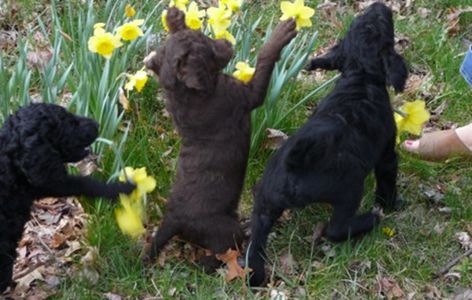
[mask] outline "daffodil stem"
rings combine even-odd
[[[393,108],[394,112],[399,114],[400,115],[404,118],[408,116],[408,114],[396,108]]]

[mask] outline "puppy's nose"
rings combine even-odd
[[[95,140],[98,135],[99,131],[99,126],[98,122],[95,121],[90,119],[85,118],[81,120],[80,124],[82,129],[86,136],[87,140]]]

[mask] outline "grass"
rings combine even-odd
[[[271,287],[251,291],[244,288],[241,282],[226,284],[221,274],[208,275],[182,257],[175,257],[179,244],[173,242],[171,254],[163,267],[144,269],[140,263],[141,245],[122,235],[114,222],[113,207],[105,202],[86,203],[91,217],[87,239],[90,245],[98,247],[100,254],[99,264],[100,279],[96,285],[79,278],[68,278],[54,297],[58,299],[101,299],[104,293],[111,292],[134,299],[149,297],[192,299],[217,299],[232,298],[256,299],[269,297],[271,289],[278,289],[291,298],[344,299],[379,299],[378,283],[381,278],[389,277],[396,281],[405,293],[415,298],[423,298],[431,286],[436,286],[444,297],[450,297],[458,288],[472,286],[472,261],[464,260],[455,271],[461,275],[458,280],[432,279],[431,274],[449,260],[463,251],[454,237],[455,232],[470,230],[472,217],[472,163],[454,158],[444,163],[426,163],[401,152],[400,174],[398,182],[400,192],[407,203],[406,209],[387,215],[379,228],[362,238],[338,244],[325,243],[314,246],[311,240],[313,225],[329,218],[330,210],[328,206],[316,205],[290,212],[274,229],[269,242],[268,253],[272,263]],[[457,36],[449,37],[445,32],[447,21],[445,9],[468,4],[468,0],[435,1],[421,0],[413,2],[403,18],[396,17],[396,33],[406,36],[410,43],[404,53],[413,70],[423,70],[430,75],[430,81],[410,96],[409,101],[421,96],[421,92],[429,92],[428,107],[432,110],[446,100],[449,104],[441,117],[441,123],[449,121],[463,125],[471,121],[471,90],[459,74],[458,69],[466,47],[464,40],[472,40],[471,16],[464,16],[460,23],[463,28]],[[173,130],[171,120],[162,114],[163,104],[158,84],[153,82],[141,94],[130,97],[134,110],[123,117],[133,125],[125,149],[126,165],[145,166],[158,179],[158,188],[148,203],[149,227],[157,225],[165,207],[165,199],[169,194],[174,174],[179,145],[179,137]],[[316,48],[327,47],[344,32],[354,15],[354,1],[341,1],[346,4],[331,20],[320,10],[314,19],[314,27],[319,33]],[[251,187],[262,174],[264,166],[272,152],[263,147],[254,152],[250,161],[240,211],[243,216],[249,216],[252,206]],[[303,123],[309,111],[321,98],[326,90],[312,98],[276,127],[290,134]],[[301,76],[286,93],[290,103],[295,104],[311,91],[322,84],[307,76]],[[256,19],[263,12],[260,28],[270,23],[272,15],[279,15],[277,1],[257,1],[250,9]],[[430,188],[441,186],[445,196],[439,203],[435,203],[426,197],[421,187]],[[363,210],[368,210],[373,202],[374,179],[370,177],[367,181]],[[415,13],[420,6],[431,9],[430,17],[424,18]],[[393,228],[397,234],[390,239],[381,231],[384,226]],[[287,268],[281,265],[281,260],[286,260],[288,253],[296,260]],[[112,155],[105,155],[104,167],[113,164]],[[451,213],[440,212],[439,207],[450,207]],[[152,5],[146,5],[141,15],[153,9]],[[307,1],[313,8],[320,1]],[[327,73],[326,78],[330,78],[335,73]],[[29,4],[28,9],[34,9],[35,5]],[[157,18],[154,25],[160,26]]]

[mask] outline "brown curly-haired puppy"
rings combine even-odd
[[[264,44],[259,54],[254,77],[248,84],[244,84],[236,79],[221,72],[233,56],[231,44],[225,40],[212,40],[201,32],[192,30],[186,27],[183,12],[175,8],[168,10],[167,21],[170,31],[170,36],[157,52],[151,53],[145,60],[145,65],[157,75],[164,91],[166,106],[182,139],[175,182],[168,203],[167,210],[145,261],[154,261],[162,249],[172,237],[176,236],[209,250],[214,254],[224,253],[227,249],[240,247],[243,239],[243,233],[239,224],[237,210],[246,170],[250,141],[250,112],[263,103],[274,66],[280,56],[280,52],[296,35],[294,20],[285,21],[276,27],[267,43]],[[208,256],[200,260],[206,271],[212,271],[221,264],[213,256]]]

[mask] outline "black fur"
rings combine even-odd
[[[249,266],[253,271],[251,278],[251,285],[261,285],[265,279],[264,262],[267,237],[275,221],[286,208],[303,207],[314,202],[325,202],[333,205],[333,215],[324,233],[330,240],[339,241],[368,232],[379,222],[379,214],[371,212],[356,216],[364,191],[364,179],[374,169],[377,183],[376,202],[386,208],[395,208],[397,204],[396,190],[397,156],[395,151],[396,129],[386,85],[392,85],[396,91],[402,91],[408,74],[403,58],[394,51],[394,30],[391,9],[380,3],[375,3],[368,8],[366,12],[354,20],[346,36],[325,55],[311,61],[309,68],[337,69],[343,72],[333,91],[323,99],[314,113],[303,127],[298,130],[274,155],[266,168],[262,179],[255,191],[255,205],[252,218],[252,236],[248,252]]]
[[[60,106],[49,104],[33,104],[21,109],[5,121],[4,125],[0,130],[0,293],[11,285],[13,264],[17,255],[16,251],[17,243],[21,238],[24,226],[30,217],[30,210],[34,200],[46,197],[59,197],[83,195],[91,197],[99,197],[116,198],[119,193],[129,193],[134,189],[134,185],[117,183],[111,184],[101,183],[89,177],[69,176],[64,163],[80,161],[88,155],[87,147],[94,142],[98,134],[98,124],[90,119],[73,115]]]

